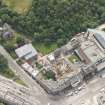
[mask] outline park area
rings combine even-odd
[[[26,11],[27,13],[30,8],[32,3],[32,0],[2,0],[3,2],[3,4],[7,5],[9,8],[19,13],[23,14],[24,13],[25,15]]]

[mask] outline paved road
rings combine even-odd
[[[17,105],[25,105],[27,103],[27,105],[37,105],[40,103],[38,101],[34,99],[33,95],[30,93],[30,89],[22,86],[22,85],[17,84],[11,80],[8,79],[4,77],[0,76],[0,99],[3,99],[4,101],[8,101],[8,104],[12,105],[10,104]],[[25,104],[23,104],[24,102]]]
[[[66,105],[72,104],[73,105],[83,105],[79,103],[81,103],[86,100],[88,101],[93,99],[94,96],[98,93],[99,93],[100,89],[103,89],[101,88],[105,87],[105,78],[97,78],[99,77],[96,78],[90,82],[90,83],[86,85],[86,89],[85,89],[81,92],[77,94],[72,97],[69,97],[69,98],[65,100]],[[94,104],[90,104],[93,105],[94,105]],[[92,101],[90,102],[92,103]]]

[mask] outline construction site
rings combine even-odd
[[[88,79],[93,77],[98,73],[104,70],[105,66],[104,67],[105,57],[105,52],[104,47],[105,39],[104,34],[105,36],[105,32],[94,29],[88,29],[87,32],[83,32],[78,34],[73,38],[71,40],[68,44],[65,45],[51,53],[39,59],[38,63],[42,65],[43,67],[42,71],[36,76],[36,79],[45,90],[49,93],[56,94],[63,91],[64,90],[69,87],[70,88],[75,88],[84,82]],[[43,75],[46,75],[50,70],[50,74],[54,74],[46,79]]]

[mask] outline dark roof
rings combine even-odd
[[[86,30],[90,33],[93,33],[95,38],[101,46],[105,49],[105,32],[103,31],[98,30],[94,29],[90,29]]]

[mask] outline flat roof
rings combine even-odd
[[[103,62],[97,65],[97,70],[100,71],[104,69],[105,69],[105,62]]]
[[[26,71],[31,75],[34,77],[36,77],[36,76],[39,72],[39,71],[35,69],[30,65],[26,62],[27,63],[25,63],[21,65],[25,71]]]
[[[86,41],[81,44],[81,48],[85,54],[92,63],[94,63],[99,60],[105,57],[104,53],[101,51],[100,50],[96,44],[94,42],[90,41]]]
[[[37,55],[37,51],[36,50],[32,45],[33,44],[27,44],[21,47],[16,49],[15,51],[17,55],[19,58],[24,57],[25,57],[26,61],[27,60],[31,58],[36,55]]]
[[[24,69],[26,71],[31,74],[32,74],[32,73],[34,70],[31,65],[30,66],[27,62],[23,64],[22,65],[22,66]]]
[[[50,61],[56,60],[55,59],[54,54],[50,54],[47,56]]]

